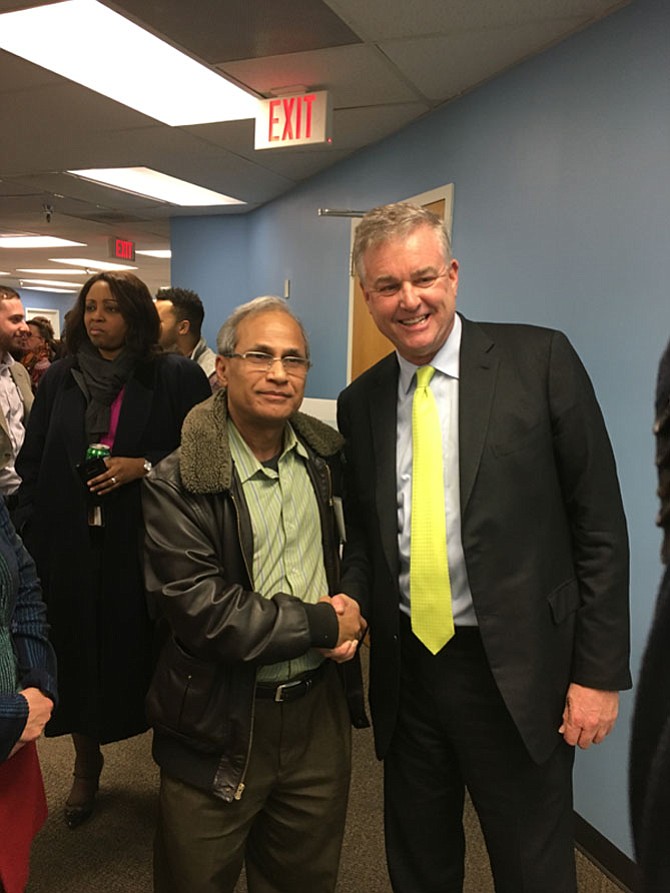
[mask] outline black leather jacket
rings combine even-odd
[[[146,532],[146,579],[149,596],[171,629],[160,656],[147,700],[148,718],[154,728],[154,758],[167,773],[229,801],[241,796],[252,737],[256,669],[260,666],[297,657],[312,647],[333,647],[337,639],[337,620],[328,605],[309,605],[288,594],[278,593],[268,600],[252,590],[253,536],[250,517],[228,446],[225,392],[220,392],[191,411],[184,424],[181,448],[162,461],[145,480],[143,498]],[[314,418],[298,413],[290,421],[310,456],[307,467],[317,497],[323,534],[324,560],[330,594],[339,591],[339,538],[333,510],[333,495],[339,492],[341,436]],[[357,660],[340,668],[354,726],[368,725],[363,704],[360,666]]]

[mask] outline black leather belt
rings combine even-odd
[[[326,663],[325,660],[319,667],[298,677],[280,684],[271,684],[259,683],[256,687],[256,697],[273,700],[278,703],[294,701],[306,695],[323,676]]]

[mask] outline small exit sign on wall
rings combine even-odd
[[[319,91],[274,98],[260,101],[255,126],[255,150],[314,144],[331,143],[332,106],[328,91]]]
[[[135,242],[133,241],[116,237],[109,237],[109,257],[115,259],[131,261],[135,261]]]

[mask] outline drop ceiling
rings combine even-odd
[[[58,268],[48,258],[74,256],[108,259],[108,237],[118,236],[135,241],[138,249],[169,248],[169,217],[184,215],[245,213],[291,190],[295,185],[626,5],[623,0],[372,0],[135,0],[105,4],[264,98],[300,84],[310,90],[329,90],[333,99],[333,142],[329,146],[255,151],[253,120],[171,128],[6,52],[0,51],[0,231],[48,234],[87,243],[87,249],[0,250],[0,282],[17,285],[20,268]],[[84,182],[64,173],[68,169],[143,165],[241,199],[247,204],[217,208],[180,208]],[[138,272],[153,292],[169,282],[169,261],[137,257]],[[123,78],[123,47],[107,47],[101,35],[100,55],[114,55]],[[44,4],[0,0],[0,13]],[[58,52],[58,35],[54,33],[54,53]],[[48,223],[45,206],[54,209]]]

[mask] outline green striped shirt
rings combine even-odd
[[[308,603],[314,603],[329,592],[323,557],[321,524],[316,496],[306,468],[307,452],[296,436],[291,426],[287,422],[283,449],[279,457],[276,470],[260,463],[230,420],[229,425],[230,449],[249,510],[254,536],[253,589],[269,599],[277,592],[288,593]],[[282,682],[319,665],[324,658],[317,650],[311,650],[292,660],[262,667],[257,675],[260,682]]]

